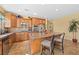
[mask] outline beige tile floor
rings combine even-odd
[[[30,50],[29,47],[29,41],[22,41],[24,42],[20,42],[14,43],[8,54],[11,55],[24,55],[28,54]],[[64,54],[63,55],[79,55],[79,43],[75,44],[71,41],[67,40],[65,40],[64,43]],[[55,56],[56,55],[62,55],[61,51],[61,50],[58,49],[54,49]],[[35,54],[38,55],[39,55],[39,53]]]
[[[22,55],[29,54],[29,42],[27,41],[24,41],[20,42],[14,43],[10,50],[8,54],[11,55]]]

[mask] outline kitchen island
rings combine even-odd
[[[46,33],[31,33],[32,35],[30,36],[33,36],[29,38],[30,40],[30,54],[36,54],[40,52],[41,52],[41,42],[46,39],[49,40],[50,40],[50,37],[54,35],[56,36],[60,34],[61,33],[55,32],[52,33],[50,32]]]
[[[59,33],[49,33],[51,32],[46,33],[32,32],[23,31],[19,32],[14,32],[8,33],[1,35],[0,36],[0,54],[3,55],[7,55],[10,49],[15,42],[18,43],[16,42],[20,42],[27,41],[27,39],[29,43],[28,44],[30,48],[27,49],[31,51],[29,51],[30,53],[28,54],[35,54],[40,52],[41,50],[41,42],[45,39],[49,38],[51,36],[56,34],[56,35]]]
[[[0,35],[0,55],[7,55],[10,49],[15,42],[17,43],[18,42],[25,41],[29,39],[29,35],[27,34],[31,33],[23,30],[16,30],[14,31],[13,31],[9,33],[7,33]]]
[[[0,55],[7,55],[9,51],[9,50],[15,41],[15,33],[11,32],[13,33],[7,33],[0,35]]]
[[[29,37],[30,42],[30,46],[31,50],[30,48],[30,54],[35,54],[40,52],[41,50],[41,42],[45,39],[46,39],[54,34],[52,33],[30,33],[32,34],[30,38]]]

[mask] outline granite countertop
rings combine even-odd
[[[4,38],[14,33],[15,32],[10,32],[12,33],[7,33],[0,35],[0,39]]]
[[[20,30],[16,30],[10,33],[7,33],[0,35],[0,39],[4,38],[14,33],[23,32],[29,32],[27,31]]]
[[[26,31],[13,31],[15,32],[7,33],[0,35],[0,39],[4,38],[14,33],[23,32],[28,32]]]

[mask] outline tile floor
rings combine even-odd
[[[24,42],[20,42],[14,43],[8,54],[11,55],[28,55],[26,54],[30,53],[29,45],[29,41],[22,41]],[[65,40],[64,43],[64,55],[79,55],[79,43],[77,44],[73,44],[73,42],[68,40]],[[55,55],[62,55],[61,51],[59,49],[55,49],[54,51]],[[39,53],[38,53],[35,55],[39,55]]]

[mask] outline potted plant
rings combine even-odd
[[[73,33],[73,37],[72,41],[76,43],[77,43],[76,35],[76,31],[77,33],[79,26],[78,28],[79,22],[79,21],[74,19],[71,21],[70,22],[69,29],[70,30],[68,31]]]

